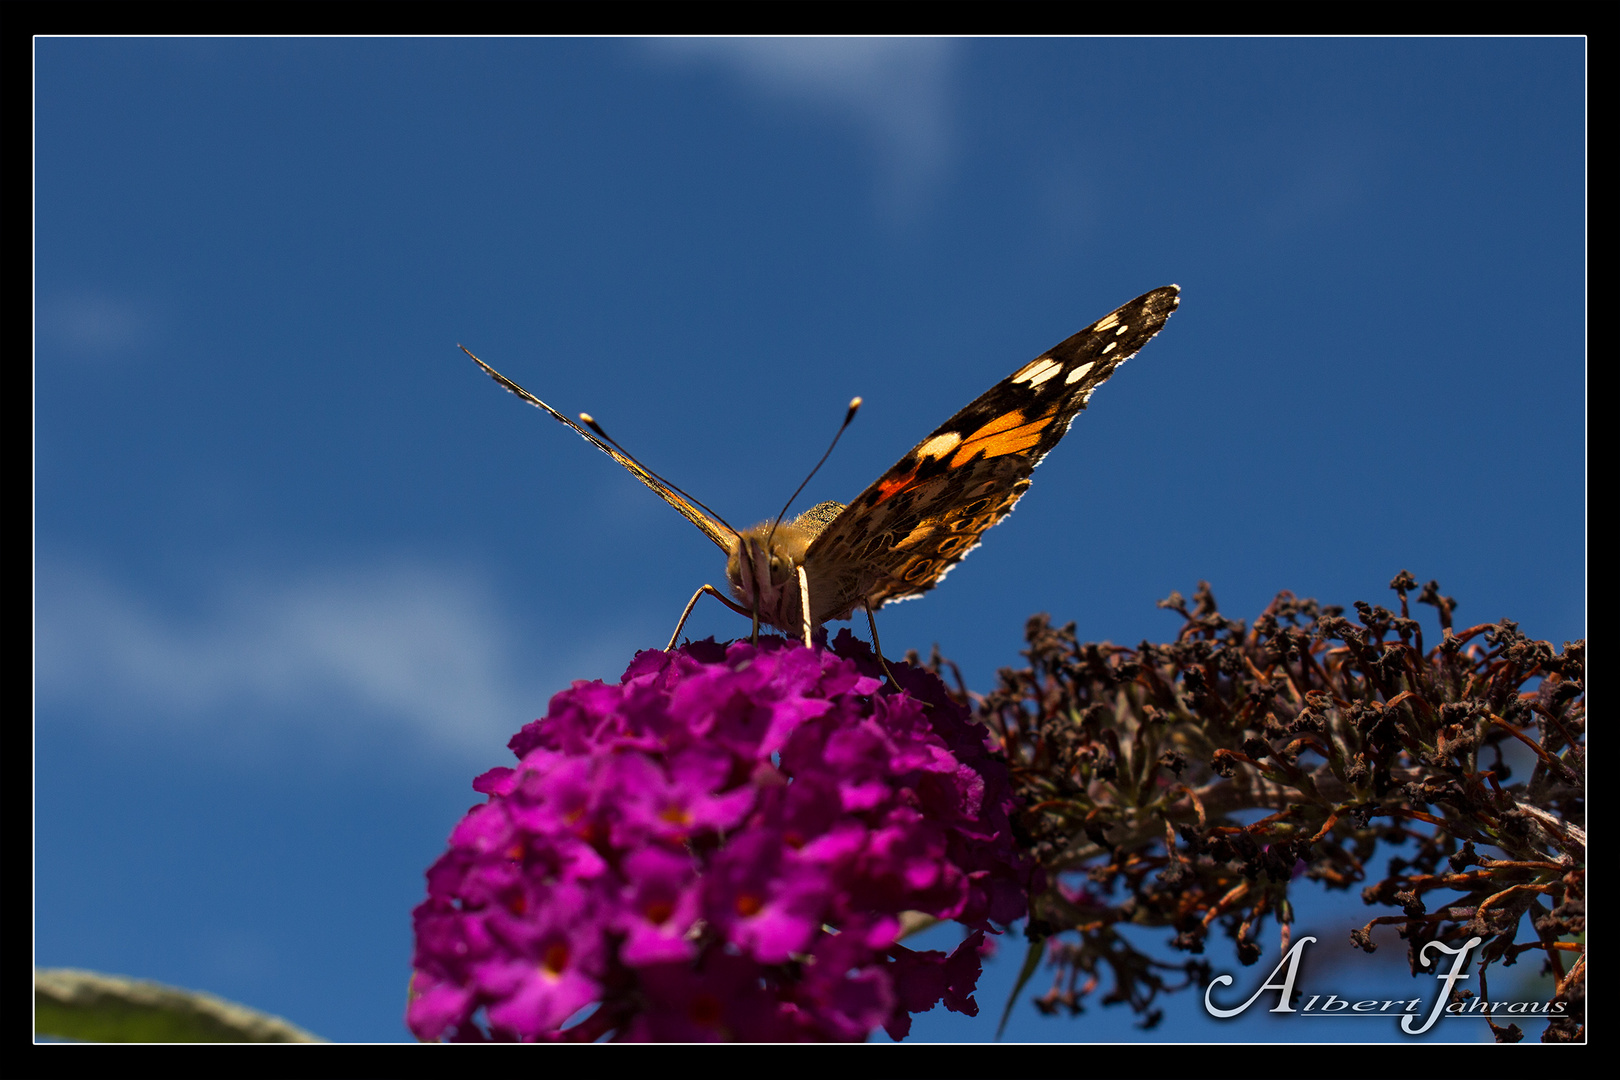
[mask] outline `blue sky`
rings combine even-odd
[[[1282,588],[1329,603],[1394,602],[1386,584],[1403,567],[1457,598],[1463,625],[1507,617],[1554,644],[1586,636],[1585,45],[1582,40],[189,40],[45,39],[35,43],[35,960],[159,979],[264,1007],[335,1040],[401,1040],[412,908],[479,771],[510,760],[504,741],[573,679],[616,678],[638,649],[661,646],[692,589],[725,573],[712,544],[600,453],[497,388],[455,349],[458,341],[565,412],[589,411],[638,456],[740,526],[773,515],[815,461],[856,393],[866,407],[797,506],[853,496],[942,420],[1041,351],[1150,287],[1179,283],[1183,304],[1164,332],[1101,389],[1013,515],[934,593],[878,613],[886,652],[939,645],[980,691],[1017,656],[1030,613],[1076,622],[1082,640],[1168,640],[1178,623],[1154,601],[1208,579],[1225,613],[1250,619]],[[1166,1023],[1144,1035],[1117,1008],[1051,1021],[1017,1008],[1010,1039],[1396,1039],[1397,1035],[1214,1024],[1191,992],[1165,1000]],[[1344,979],[1411,988],[1397,941],[1357,968],[1346,935],[1373,913],[1301,890],[1299,934],[1315,929]],[[922,1016],[914,1039],[988,1040],[1023,944],[1013,937],[980,991],[982,1017]],[[686,628],[693,637],[744,635],[747,622],[707,600]]]

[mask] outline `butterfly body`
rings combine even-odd
[[[823,502],[791,521],[766,522],[740,532],[625,454],[586,416],[594,435],[473,357],[494,380],[573,429],[608,454],[690,520],[726,552],[731,593],[762,621],[797,636],[803,626],[807,598],[811,625],[849,618],[858,607],[871,611],[885,603],[915,597],[933,588],[980,540],[984,532],[1008,514],[1029,487],[1031,471],[1066,433],[1097,387],[1159,331],[1179,304],[1179,288],[1173,285],[1147,292],[1038,356],[984,393],[940,426],[847,505]]]

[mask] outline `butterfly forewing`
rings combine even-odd
[[[462,346],[462,351],[503,388],[572,429],[588,442],[609,456],[689,520],[722,549],[729,551],[733,536],[731,529],[708,514],[628,455],[611,445],[496,370]]]
[[[816,623],[849,617],[855,607],[916,596],[934,587],[949,569],[978,544],[981,535],[1009,512],[1029,486],[1030,472],[1058,442],[1087,403],[1092,392],[1160,330],[1178,305],[1179,287],[1167,286],[1140,296],[1026,364],[947,420],[852,502],[816,539],[804,557]]]

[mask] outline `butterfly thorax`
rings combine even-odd
[[[798,569],[804,562],[811,544],[845,507],[840,503],[828,501],[816,505],[792,521],[765,522],[742,531],[733,542],[727,561],[727,575],[733,594],[744,607],[758,611],[761,621],[794,635],[800,632],[803,620]]]

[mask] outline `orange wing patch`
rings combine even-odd
[[[882,479],[876,485],[876,497],[866,505],[873,507],[912,487],[925,465],[937,463],[950,455],[948,468],[960,468],[976,458],[987,459],[1026,452],[1040,444],[1043,432],[1057,418],[1057,409],[1053,408],[1031,421],[1021,409],[1013,409],[983,425],[966,437],[950,432],[937,435],[921,444],[914,452],[915,456],[906,472]]]
[[[965,439],[951,460],[951,467],[959,469],[979,453],[987,459],[1025,451],[1039,444],[1042,430],[1051,424],[1056,414],[1054,410],[1033,421],[1026,421],[1025,415],[1020,410],[1013,410],[979,428]]]
[[[921,464],[919,460],[905,473],[896,477],[883,479],[877,485],[877,496],[870,504],[874,506],[881,503],[910,486],[915,479]]]

